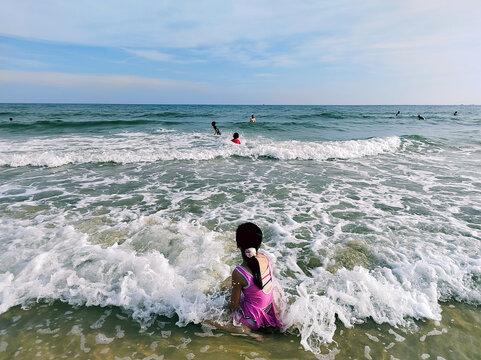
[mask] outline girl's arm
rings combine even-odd
[[[231,311],[234,311],[239,307],[242,289],[243,286],[247,286],[247,282],[243,276],[236,270],[234,270],[232,274],[232,287],[231,298],[229,307]]]

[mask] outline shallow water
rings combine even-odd
[[[479,345],[479,305],[481,301],[481,174],[481,107],[295,106],[248,107],[244,106],[44,105],[0,104],[0,300],[1,326],[0,355],[30,358],[41,350],[41,357],[130,357],[201,358],[216,351],[233,357],[264,358],[321,358],[330,351],[331,358],[464,358],[472,358]],[[225,321],[222,308],[229,298],[229,275],[241,258],[234,246],[234,231],[242,221],[254,221],[264,230],[264,248],[275,265],[277,303],[284,328],[281,334],[265,336],[264,342],[214,331],[218,336],[201,336],[204,321]],[[210,122],[215,120],[223,135],[214,137]],[[232,132],[240,132],[241,146],[230,142]],[[255,113],[258,123],[247,123],[251,113]],[[426,122],[417,121],[418,112],[426,116]],[[105,317],[105,323],[97,329],[96,321]],[[116,325],[125,333],[117,336]],[[393,116],[399,108],[402,116]]]
[[[156,317],[151,326],[145,327],[133,321],[120,309],[113,307],[72,307],[63,303],[56,302],[51,304],[34,304],[26,310],[16,306],[0,316],[1,339],[0,344],[0,359],[30,359],[38,357],[44,359],[210,359],[214,358],[233,359],[317,359],[312,353],[304,350],[299,344],[299,333],[290,333],[263,335],[262,341],[246,335],[235,335],[206,326],[190,324],[184,327],[175,326],[176,318]],[[420,320],[405,328],[398,328],[368,320],[351,328],[346,328],[338,321],[334,342],[324,347],[320,359],[478,359],[481,345],[481,313],[478,308],[457,303],[443,305],[443,316],[441,321]]]

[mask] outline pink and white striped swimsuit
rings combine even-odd
[[[267,293],[255,285],[254,282],[253,275],[246,270],[246,269],[239,265],[236,269],[246,280],[248,285],[242,288],[242,291],[239,308],[233,314],[235,322],[244,324],[253,330],[257,330],[263,327],[281,327],[280,323],[277,317],[273,302],[273,287],[271,286],[270,291]],[[262,282],[264,286],[272,281],[272,265],[269,258],[264,254],[262,253],[268,261],[268,268],[262,275]]]

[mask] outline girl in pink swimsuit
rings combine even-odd
[[[272,328],[280,328],[281,326],[277,317],[273,301],[272,270],[272,265],[266,254],[257,253],[262,241],[262,232],[258,226],[252,223],[244,223],[237,228],[236,235],[236,240],[238,248],[240,248],[243,260],[242,265],[237,266],[232,275],[232,292],[230,308],[233,312],[234,324],[239,323],[245,325],[251,330],[260,331]]]

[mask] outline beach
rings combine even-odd
[[[475,359],[481,346],[481,140],[481,106],[307,106],[0,104],[0,359],[65,358],[94,359],[223,359]],[[225,321],[230,275],[241,259],[235,244],[235,228],[244,221],[254,221],[264,232],[263,250],[271,257],[274,267],[276,303],[284,329],[279,334],[264,335],[263,341],[214,329],[206,321]],[[214,121],[223,135],[215,136],[210,122]],[[239,132],[240,146],[231,142],[233,132]],[[253,113],[257,122],[248,122]]]

